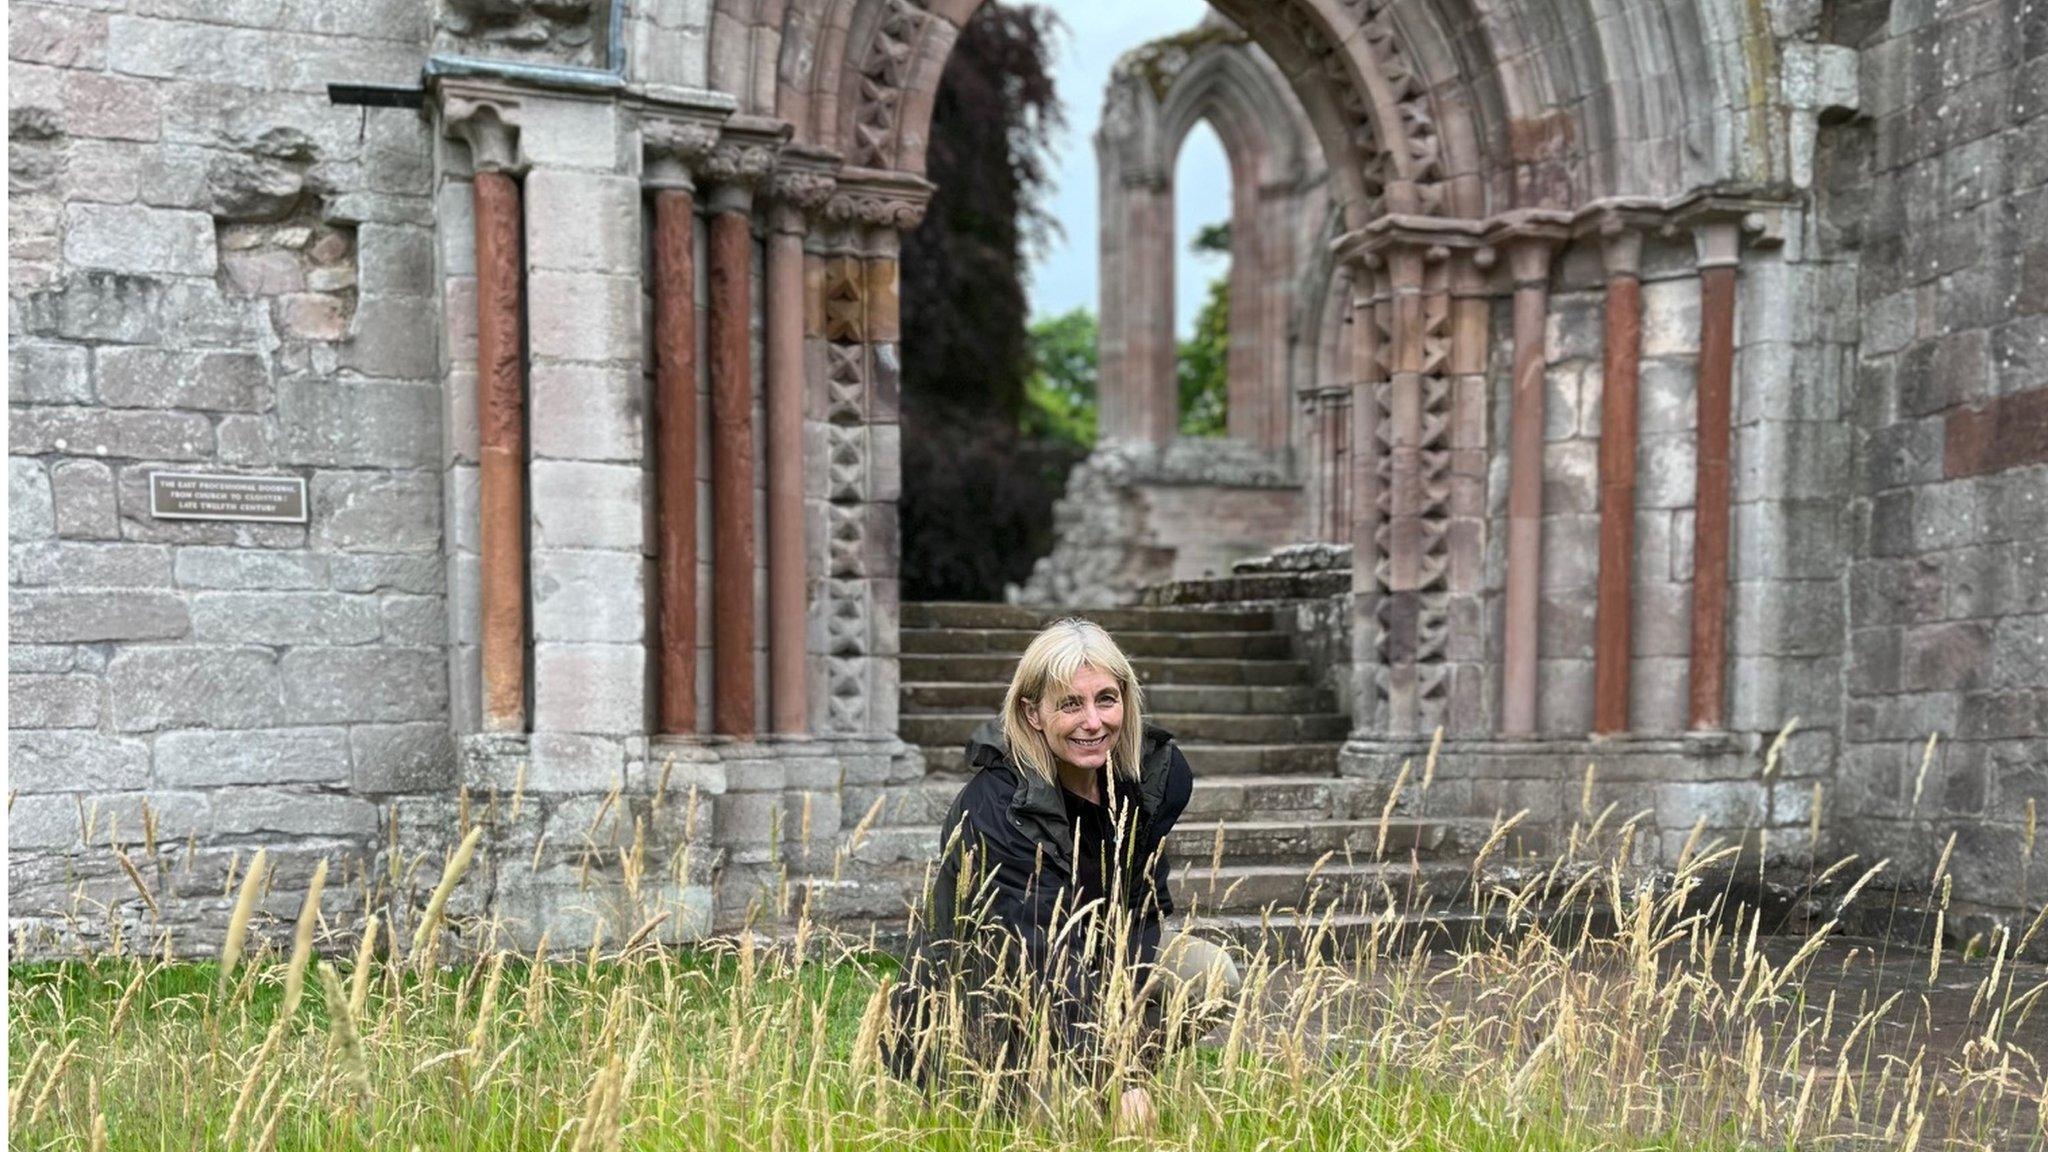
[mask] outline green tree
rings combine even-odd
[[[1097,437],[1097,402],[1099,326],[1095,314],[1082,306],[1064,314],[1037,321],[1030,329],[1032,371],[1026,382],[1025,406],[1019,429],[1025,437],[1063,441],[1084,450],[1092,447]]]

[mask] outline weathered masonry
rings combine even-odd
[[[233,862],[268,847],[283,909],[321,857],[401,907],[467,821],[491,828],[469,908],[569,946],[650,923],[677,938],[737,924],[764,893],[853,921],[894,918],[931,840],[947,744],[975,687],[906,678],[987,676],[1001,635],[1024,622],[898,604],[898,239],[923,213],[925,135],[947,51],[979,0],[166,3],[14,5],[10,51],[10,849],[14,934],[39,950],[171,930],[178,945],[210,946]],[[1104,130],[1104,448],[1083,470],[1036,593],[1061,605],[1208,600],[1298,628],[1232,640],[1270,665],[1214,657],[1241,615],[1185,617],[1190,640],[1161,654],[1161,694],[1193,708],[1229,695],[1164,678],[1229,670],[1243,700],[1332,698],[1342,717],[1261,717],[1256,727],[1342,743],[1287,768],[1303,865],[1385,801],[1403,762],[1445,732],[1426,818],[1480,822],[1523,808],[1536,841],[1579,817],[1587,762],[1599,762],[1590,805],[1649,810],[1644,862],[1669,861],[1697,822],[1791,862],[1855,851],[1920,868],[1957,832],[1957,899],[1970,911],[2020,909],[2031,803],[2048,797],[2048,2],[1650,0],[1619,6],[1548,0],[1497,10],[1446,0],[1217,0],[1221,20],[1132,54],[1115,78]],[[1206,117],[1226,143],[1234,178],[1230,437],[1218,444],[1173,439],[1171,162],[1189,125]],[[1218,744],[1215,819],[1260,811],[1260,755]],[[294,483],[164,516],[162,474]],[[421,87],[422,111],[332,105],[332,82]],[[1283,544],[1320,545],[1211,582],[1185,580]],[[1761,749],[1798,718],[1768,777]]]

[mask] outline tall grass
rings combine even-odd
[[[480,846],[476,829],[454,850],[410,940],[382,920],[328,924],[309,906],[284,949],[249,930],[262,861],[252,863],[218,964],[166,961],[167,949],[11,970],[10,1148],[500,1149],[1177,1147],[1195,1149],[2041,1148],[2045,1080],[2036,1058],[2016,1043],[2045,988],[2002,931],[1979,954],[1877,965],[1870,949],[1837,939],[1842,911],[1880,891],[1881,863],[1848,860],[1812,880],[1835,914],[1800,939],[1772,939],[1760,912],[1732,903],[1726,886],[1740,849],[1693,843],[1675,874],[1651,879],[1629,865],[1634,826],[1602,819],[1571,832],[1571,851],[1506,883],[1475,864],[1457,918],[1440,917],[1393,883],[1273,917],[1259,938],[1234,943],[1243,987],[1225,1000],[1212,987],[1169,994],[1149,1025],[1129,981],[1111,982],[1096,1050],[1117,1062],[1109,1077],[1074,1074],[1042,1028],[1002,1067],[918,1088],[893,1078],[877,1051],[890,1030],[895,961],[802,917],[775,938],[748,933],[683,949],[659,946],[647,930],[566,963],[511,951],[501,924],[442,919]],[[962,1006],[908,1042],[971,1063],[979,1020]],[[1149,1082],[1160,1114],[1156,1130],[1120,1133],[1110,1103],[1117,1085]],[[1156,1061],[1133,1056],[1162,1035],[1168,1044]],[[1507,837],[1510,819],[1497,826],[1482,859]]]

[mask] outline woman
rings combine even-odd
[[[1236,968],[1216,946],[1162,928],[1174,910],[1163,843],[1193,792],[1193,772],[1169,733],[1142,722],[1142,691],[1127,657],[1101,627],[1081,619],[1063,619],[1039,632],[1020,659],[997,720],[981,725],[967,745],[968,762],[976,771],[943,821],[941,856],[913,930],[911,961],[895,999],[894,1035],[887,1041],[892,1068],[922,1083],[950,1061],[998,1074],[1061,1063],[1105,1087],[1128,1081],[1155,1058],[1162,1007],[1180,990],[1213,1002],[1236,991]],[[1154,1120],[1149,1091],[1131,1085],[1120,1096],[1120,1118],[1127,1127],[1149,1127]]]

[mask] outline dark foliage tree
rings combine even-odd
[[[1018,430],[1032,364],[1024,274],[1030,256],[1050,239],[1055,227],[1040,201],[1049,185],[1049,140],[1064,121],[1051,73],[1057,18],[1039,5],[986,4],[962,31],[936,93],[926,172],[937,188],[922,227],[906,238],[902,257],[903,379],[902,595],[907,599],[997,599],[1006,583],[1023,581],[1034,559],[1051,548],[1051,506],[1077,453],[1072,446],[1023,438]]]

